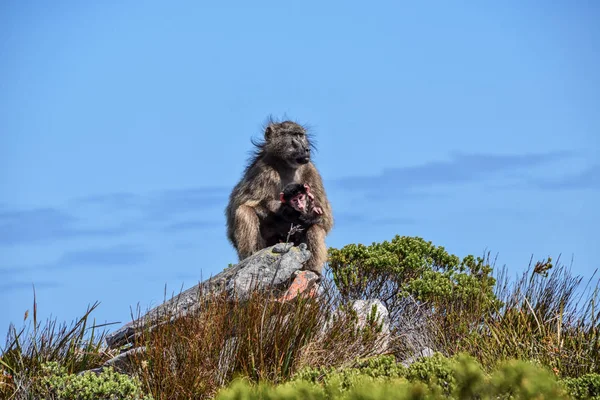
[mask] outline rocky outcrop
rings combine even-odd
[[[304,243],[296,247],[289,244],[280,243],[274,246],[266,248],[245,259],[238,264],[230,266],[218,274],[182,292],[178,295],[158,306],[152,309],[140,318],[127,324],[106,336],[106,342],[109,348],[116,348],[133,343],[135,337],[142,328],[149,329],[159,324],[169,322],[198,310],[200,304],[198,300],[202,297],[225,292],[233,298],[245,299],[252,290],[276,290],[284,292],[292,279],[295,277],[294,273],[302,268],[303,264],[312,256]]]
[[[246,300],[252,291],[273,291],[277,301],[284,302],[293,301],[298,295],[320,296],[323,290],[320,284],[320,276],[310,271],[300,271],[311,255],[304,243],[296,247],[290,244],[278,244],[258,252],[237,264],[227,268],[220,273],[192,287],[149,311],[141,317],[106,336],[107,346],[114,351],[118,349],[122,353],[105,363],[104,367],[111,366],[121,372],[128,373],[132,371],[132,359],[145,353],[145,347],[134,347],[135,339],[144,330],[151,330],[162,324],[170,323],[184,316],[198,312],[203,303],[201,299],[207,296],[226,294],[227,298],[234,300]],[[390,338],[390,320],[388,311],[380,300],[357,300],[350,304],[355,313],[354,323],[359,331],[374,324],[378,327],[375,353],[380,354],[388,349]],[[232,369],[239,340],[235,336],[228,339],[219,357],[218,380],[222,382]],[[322,327],[323,333],[330,328],[331,321]],[[103,367],[92,371],[99,373]]]

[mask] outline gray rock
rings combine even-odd
[[[356,300],[352,303],[352,307],[357,313],[358,320],[357,325],[358,329],[363,329],[366,325],[369,317],[374,310],[375,314],[375,320],[382,325],[381,331],[377,340],[377,345],[374,350],[377,354],[381,354],[388,350],[390,342],[390,323],[389,312],[383,303],[377,299],[369,299],[367,300]]]
[[[301,244],[297,247],[281,243],[261,250],[237,264],[227,268],[220,273],[184,291],[154,308],[138,319],[127,324],[106,336],[106,342],[109,348],[117,348],[124,345],[131,344],[142,328],[151,329],[161,324],[171,322],[182,316],[198,311],[200,298],[224,292],[241,299],[246,298],[250,291],[256,289],[283,289],[284,284],[290,281],[296,271],[300,270],[311,255],[305,244]]]
[[[356,320],[348,315],[345,307],[342,309],[337,309],[333,313],[322,326],[317,339],[319,339],[326,335],[340,320],[354,323],[353,330],[360,331],[366,327],[373,308],[375,309],[375,321],[381,325],[381,332],[374,338],[374,342],[364,343],[357,337],[356,342],[348,344],[356,354],[357,357],[364,357],[377,355],[386,353],[390,347],[391,335],[389,311],[381,301],[377,299],[370,299],[366,300],[355,300],[348,304],[356,313]]]
[[[128,374],[132,372],[132,365],[133,357],[141,353],[145,353],[147,347],[143,346],[142,347],[134,348],[124,352],[105,362],[101,367],[81,372],[77,375],[85,374],[87,372],[92,372],[97,375],[101,373],[104,369],[108,367],[112,367],[116,372]]]
[[[361,329],[366,325],[367,318],[374,309],[376,313],[376,317],[379,322],[383,324],[382,333],[389,334],[390,328],[389,313],[387,309],[383,303],[378,299],[371,299],[367,300],[355,300],[352,304],[352,308],[357,312],[359,320],[358,325]]]
[[[299,270],[302,266],[310,257],[310,253],[307,249],[307,245],[303,243],[296,247],[281,243],[272,247],[270,251],[261,251],[242,261],[244,265],[227,283],[225,289],[229,295],[238,299],[246,299],[250,292],[257,290],[262,290],[273,287],[279,288],[284,284],[289,282],[295,272]]]

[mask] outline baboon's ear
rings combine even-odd
[[[280,201],[281,203],[285,203],[284,194],[283,192],[280,192]]]
[[[269,125],[265,130],[264,136],[266,141],[269,141],[272,136],[273,132],[273,129],[271,125]]]

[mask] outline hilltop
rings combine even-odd
[[[600,398],[600,374],[598,286],[570,274],[569,269],[548,259],[532,262],[519,278],[510,279],[508,267],[496,268],[489,255],[459,257],[419,237],[396,236],[391,240],[369,245],[351,244],[339,249],[330,248],[328,264],[317,290],[298,295],[288,301],[281,301],[281,290],[254,290],[242,296],[226,291],[202,292],[183,312],[175,307],[152,324],[143,324],[121,344],[107,347],[105,327],[89,327],[95,304],[73,325],[37,321],[35,305],[28,326],[18,329],[11,327],[0,360],[0,398],[15,399],[43,398],[64,399],[151,399],[220,399],[467,398]],[[105,363],[128,350],[127,364]],[[369,304],[366,310],[357,309],[356,304]]]

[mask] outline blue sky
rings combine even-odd
[[[333,207],[336,226],[326,240],[329,246],[390,240],[395,234],[420,236],[458,255],[492,253],[515,274],[526,266],[530,257],[561,256],[577,273],[588,277],[599,266],[595,252],[599,241],[600,143],[600,6],[595,2],[361,2],[153,2],[60,2],[7,1],[0,3],[0,303],[0,332],[5,332],[10,321],[19,323],[33,302],[32,283],[36,288],[39,314],[69,321],[83,313],[89,303],[100,301],[96,322],[129,321],[130,307],[160,304],[166,284],[168,294],[187,287],[237,261],[226,238],[224,212],[228,193],[241,175],[251,147],[250,138],[262,135],[261,127],[268,115],[291,118],[310,125],[318,143],[315,158]]]

